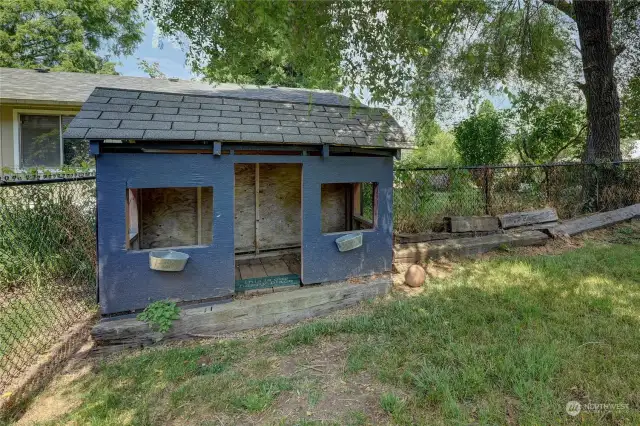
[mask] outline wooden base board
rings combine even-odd
[[[516,233],[512,233],[489,235],[484,237],[466,238],[439,241],[430,243],[399,244],[394,247],[394,262],[399,263],[409,263],[422,262],[445,255],[470,256],[487,252],[503,246],[514,247],[533,245],[544,245],[549,238],[548,234],[535,230]]]
[[[273,293],[249,299],[243,299],[221,304],[182,309],[180,319],[175,321],[170,331],[165,334],[153,331],[147,324],[132,318],[104,321],[100,321],[91,331],[99,351],[110,352],[128,348],[137,348],[154,344],[161,340],[171,340],[220,337],[226,334],[270,325],[294,323],[305,319],[324,315],[388,293],[392,285],[392,279],[390,273],[369,277],[362,277],[359,283],[343,281],[302,288],[293,291]]]
[[[550,233],[554,238],[566,236],[572,236],[584,232],[598,229],[635,218],[640,218],[640,203],[630,206],[615,210],[591,215],[567,221],[551,229]]]

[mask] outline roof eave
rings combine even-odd
[[[80,108],[85,101],[58,100],[52,99],[29,99],[25,98],[21,99],[9,98],[0,98],[0,104],[5,105],[51,105],[70,106]]]

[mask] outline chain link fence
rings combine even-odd
[[[556,209],[561,219],[567,219],[590,213],[615,209],[640,202],[640,162],[621,162],[612,164],[597,164],[574,163],[547,165],[532,165],[446,168],[442,167],[411,169],[396,169],[394,187],[394,230],[401,233],[416,233],[442,230],[443,216],[492,215],[531,210],[548,206]]]
[[[50,354],[65,334],[96,314],[96,249],[95,178],[90,173],[66,175],[8,175],[0,179],[0,396],[26,376],[46,353]],[[405,233],[415,233],[441,230],[443,217],[451,215],[490,215],[529,210],[548,206],[556,208],[561,219],[566,219],[592,212],[614,209],[640,202],[640,162],[623,162],[609,165],[573,164],[448,168],[395,169],[394,198],[395,231]],[[72,349],[58,351],[56,356],[64,359]],[[365,194],[374,193],[365,187]]]
[[[48,356],[52,356],[50,352],[72,328],[89,319],[97,312],[96,289],[95,178],[89,173],[77,175],[5,175],[0,182],[0,394],[4,398],[9,397],[16,385],[28,376],[32,386],[37,386],[38,376],[31,370]],[[67,356],[62,349],[55,356]],[[49,366],[52,360],[47,358]]]

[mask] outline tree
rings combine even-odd
[[[474,114],[457,125],[454,130],[455,140],[454,144],[464,165],[471,166],[492,165],[501,164],[507,154],[508,148],[508,137],[505,122],[500,112],[496,111],[490,101],[485,100],[480,106],[477,114]]]
[[[621,125],[621,135],[623,138],[634,139],[640,139],[640,73],[630,80],[629,84],[624,90],[622,94]]]
[[[4,0],[0,4],[0,67],[29,68],[44,67],[59,71],[66,71],[115,74],[115,64],[108,60],[110,54],[131,54],[142,38],[143,24],[137,10],[138,4],[136,0]]]
[[[430,135],[428,141],[420,137],[417,140],[417,148],[408,152],[407,156],[403,155],[402,160],[398,164],[400,168],[410,168],[434,166],[455,166],[460,165],[461,160],[455,146],[455,136],[450,132],[434,128],[434,134]]]
[[[344,88],[368,87],[374,101],[389,103],[399,100],[409,102],[420,112],[424,103],[439,112],[452,107],[447,101],[458,96],[467,97],[481,91],[522,84],[541,85],[561,93],[578,87],[567,83],[578,79],[586,100],[588,125],[585,149],[587,160],[619,160],[619,103],[617,95],[617,79],[625,80],[640,51],[639,25],[640,3],[636,0],[479,0],[427,1],[415,2],[390,0],[306,2],[230,0],[148,0],[147,9],[158,21],[163,31],[175,35],[181,30],[188,36],[191,61],[208,63],[206,75],[217,78],[231,78],[235,75],[250,79],[263,60],[273,52],[279,60],[275,69],[268,68],[268,75],[276,75],[284,64],[289,64],[304,78],[302,84],[311,87],[326,87],[337,78]]]
[[[204,75],[206,79],[219,82],[328,89],[338,89],[341,52],[334,50],[336,44],[315,48],[324,42],[324,38],[331,35],[320,31],[309,31],[304,22],[314,21],[314,27],[330,25],[332,2],[304,2],[229,0],[176,1],[150,0],[145,3],[147,13],[155,18],[163,35],[185,46],[183,35],[188,39],[187,60],[193,71]]]
[[[585,114],[584,110],[579,103],[570,99],[557,98],[547,99],[542,95],[535,95],[523,91],[513,101],[513,107],[511,111],[515,132],[513,143],[521,161],[527,163],[550,163],[555,161],[561,156],[573,159],[582,157],[584,146],[585,131],[587,127]]]

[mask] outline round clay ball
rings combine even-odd
[[[421,266],[417,265],[411,265],[405,274],[405,282],[408,286],[413,287],[420,287],[424,282],[426,278],[426,272]]]

